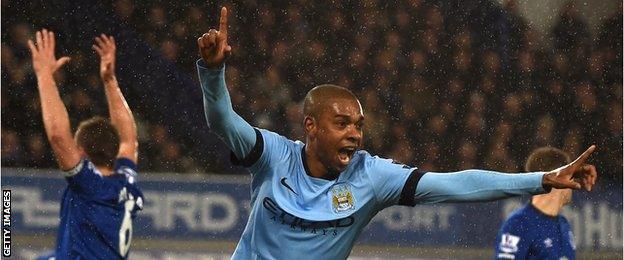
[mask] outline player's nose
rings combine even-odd
[[[347,139],[351,142],[357,145],[359,145],[362,138],[362,131],[355,126],[356,125],[350,125],[352,126],[348,127],[347,135]]]

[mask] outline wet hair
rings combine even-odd
[[[526,162],[525,167],[525,171],[529,172],[544,171],[550,171],[569,163],[570,161],[570,156],[565,152],[559,149],[552,147],[542,147],[534,150],[529,156]]]
[[[75,137],[79,146],[84,150],[91,162],[97,166],[102,167],[112,168],[114,161],[118,154],[120,138],[118,132],[108,120],[102,117],[93,117],[80,123],[76,132]]]
[[[331,84],[324,84],[315,87],[309,91],[306,95],[304,99],[303,110],[304,116],[310,116],[316,119],[322,112],[322,108],[331,100],[335,98],[343,98],[357,100],[359,99],[349,89],[339,86]]]

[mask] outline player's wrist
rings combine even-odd
[[[542,177],[542,186],[544,189],[544,190],[548,192],[553,188],[555,183],[556,183],[555,179],[556,179],[557,172],[553,171],[545,173]]]
[[[219,70],[223,68],[225,64],[225,59],[219,60],[212,59],[208,59],[204,57],[202,57],[199,61],[199,63],[198,64],[203,67],[210,70]]]
[[[38,81],[53,79],[53,77],[54,71],[51,69],[39,69],[35,70],[36,77]]]

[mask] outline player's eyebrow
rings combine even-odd
[[[337,118],[344,119],[349,121],[353,121],[358,122],[364,121],[365,117],[362,115],[361,114],[357,120],[352,120],[352,117],[349,115],[343,114],[339,114],[334,116],[335,120]]]
[[[335,115],[334,118],[336,118],[348,120],[350,121],[351,120],[351,116],[343,114],[337,114],[339,115]]]

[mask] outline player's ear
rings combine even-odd
[[[314,137],[316,134],[317,129],[316,122],[314,118],[310,116],[305,116],[304,118],[303,125],[306,135],[311,136],[309,137]]]

